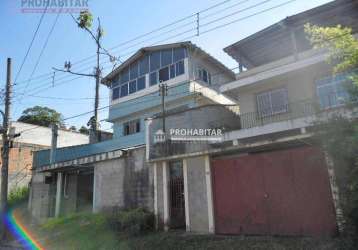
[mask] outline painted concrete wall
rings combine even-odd
[[[257,94],[274,89],[282,87],[286,87],[288,91],[288,99],[289,103],[292,103],[317,98],[316,95],[315,81],[320,78],[321,78],[330,74],[327,66],[323,65],[316,65],[310,67],[303,70],[297,71],[284,75],[246,86],[239,89],[237,98],[239,101],[241,114],[243,114],[257,111],[257,107],[256,98]]]
[[[224,72],[221,68],[219,68],[216,66],[211,62],[203,57],[201,57],[197,54],[195,53],[191,53],[190,58],[189,64],[190,70],[189,68],[190,79],[193,80],[198,80],[199,75],[198,74],[198,69],[204,68],[205,69],[211,74],[212,81],[211,81],[213,86],[217,85],[221,85],[229,82],[235,80],[234,76]]]
[[[190,220],[190,231],[197,232],[202,232],[207,233],[209,229],[208,218],[208,206],[206,182],[205,165],[205,157],[186,158],[187,165],[188,191],[189,222]]]
[[[100,162],[94,164],[94,211],[109,210],[116,208],[124,208],[145,207],[152,211],[153,211],[153,169],[145,161],[145,147],[127,150],[127,155],[122,158],[118,159]]]
[[[51,137],[52,135],[51,128],[45,127],[40,127],[36,125],[29,124],[20,122],[12,122],[10,126],[15,128],[15,133],[21,133],[21,136],[16,138],[14,142],[31,144],[44,146],[51,147]],[[58,134],[58,144],[57,142],[58,147],[66,147],[76,145],[86,144],[89,143],[89,136],[76,132],[68,131],[59,129]],[[20,132],[25,131],[22,133]]]

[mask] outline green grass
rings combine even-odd
[[[170,232],[150,232],[133,235],[131,233],[117,232],[112,229],[109,225],[107,216],[100,214],[80,213],[82,214],[74,214],[66,217],[51,219],[44,224],[35,228],[36,235],[39,236],[39,240],[47,250],[93,250],[110,250],[114,249],[123,250],[192,250],[223,250],[229,249],[248,250],[252,249],[263,250],[311,250],[355,249],[353,240],[340,238],[330,238],[324,239],[285,237],[251,237],[229,236],[217,236],[189,234],[182,231]]]

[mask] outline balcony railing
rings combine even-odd
[[[262,110],[262,109],[256,112],[245,113],[240,115],[241,119],[241,129],[247,129],[264,125],[276,122],[290,120],[313,115],[319,111],[319,105],[317,101],[311,100],[305,100],[301,101],[282,105],[278,105]]]

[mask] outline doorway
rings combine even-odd
[[[170,228],[174,229],[178,229],[185,228],[185,207],[184,188],[183,165],[182,161],[173,161],[169,163],[169,204],[170,224]]]

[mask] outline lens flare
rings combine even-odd
[[[6,226],[19,243],[25,247],[25,249],[32,250],[45,250],[45,249],[35,238],[22,222],[20,217],[16,212],[16,211],[12,209],[10,210],[9,210],[4,219]]]

